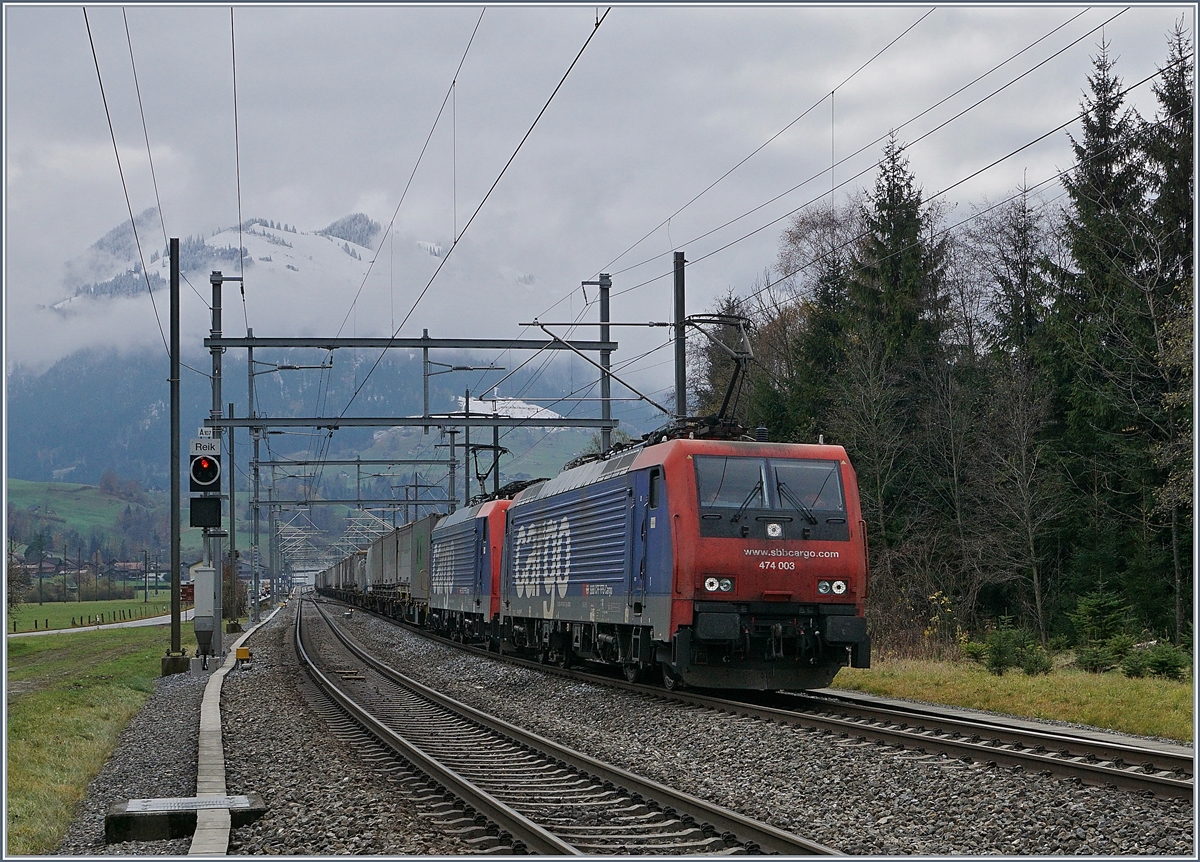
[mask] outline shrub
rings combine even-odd
[[[1131,650],[1123,659],[1120,664],[1121,670],[1126,677],[1135,678],[1145,677],[1148,669],[1145,651],[1135,650]]]
[[[991,673],[1001,676],[1007,669],[1020,665],[1020,655],[1023,645],[1023,633],[1017,630],[1008,628],[999,628],[989,633],[986,639],[986,666]]]
[[[1032,676],[1050,673],[1053,668],[1053,663],[1045,651],[1038,645],[1034,645],[1025,648],[1022,653],[1020,665],[1025,674]]]
[[[1190,663],[1187,655],[1175,647],[1167,643],[1160,643],[1148,651],[1145,661],[1148,669],[1152,674],[1170,679],[1180,679],[1183,675],[1183,671]]]
[[[1132,608],[1124,603],[1119,596],[1106,591],[1101,583],[1096,590],[1078,599],[1075,613],[1066,614],[1071,620],[1082,642],[1088,645],[1105,641],[1114,636],[1122,633],[1127,627],[1132,614]]]
[[[1050,638],[1048,646],[1052,652],[1060,652],[1066,650],[1072,646],[1071,639],[1064,635],[1057,635]]]
[[[1114,657],[1105,647],[1097,646],[1092,646],[1077,650],[1075,662],[1078,667],[1090,673],[1102,673],[1112,669],[1117,663]]]
[[[1116,661],[1120,662],[1133,650],[1136,644],[1136,640],[1133,636],[1126,634],[1118,634],[1109,638],[1105,641],[1104,646]]]
[[[985,663],[987,658],[988,648],[986,644],[974,641],[970,641],[961,645],[960,649],[963,656],[967,660],[981,664]]]

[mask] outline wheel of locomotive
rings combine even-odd
[[[544,647],[537,650],[537,662],[544,665],[550,662],[549,650]]]
[[[567,670],[571,669],[575,664],[574,656],[568,648],[561,653],[559,661],[559,665],[562,669]]]
[[[686,687],[686,683],[665,665],[662,665],[662,678],[664,688],[668,691],[677,691]]]
[[[643,675],[643,670],[640,666],[632,664],[625,664],[623,667],[624,675],[627,681],[635,684],[641,682]]]

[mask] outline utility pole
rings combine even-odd
[[[148,602],[148,574],[149,570],[148,565],[148,550],[144,548],[144,603]]]
[[[600,299],[600,340],[608,343],[610,335],[610,303],[611,275],[602,272],[599,279]],[[611,420],[611,380],[610,375],[611,351],[603,349],[600,353],[600,363],[603,369],[601,380],[602,419]],[[607,452],[611,446],[611,429],[606,426],[601,429],[602,451]]]
[[[463,504],[465,509],[469,504],[471,493],[471,484],[472,470],[470,435],[470,423],[464,425],[464,493]],[[470,393],[468,388],[464,395],[464,418],[470,419]]]
[[[211,646],[212,654],[220,659],[223,654],[222,635],[224,579],[221,546],[222,531],[205,528],[206,557],[216,569],[213,611],[214,626]],[[211,346],[212,394],[211,418],[218,422],[223,418],[222,387],[222,359],[223,347]],[[220,271],[212,271],[210,276],[211,294],[211,337],[218,340],[222,334],[222,286],[225,279]],[[220,452],[223,429],[219,426],[213,428],[213,437]]]
[[[448,491],[449,507],[449,512],[453,513],[457,508],[456,473],[455,437],[458,432],[457,429],[446,429],[450,439],[449,448],[449,487]]]
[[[260,617],[259,604],[260,587],[259,574],[260,520],[259,510],[260,492],[259,476],[259,449],[260,429],[252,426],[250,433],[253,444],[252,474],[253,490],[252,519],[252,542],[250,550],[250,560],[253,596],[251,613],[253,622],[258,622]],[[248,393],[247,399],[248,409],[248,416],[252,418],[256,417],[254,400],[253,346],[247,349]],[[253,337],[253,328],[247,328],[247,338]]]
[[[170,370],[169,374],[171,442],[170,455],[171,507],[171,578],[170,582],[171,632],[170,652],[162,661],[162,675],[187,671],[188,663],[182,653],[181,638],[180,570],[182,565],[181,550],[181,459],[180,354],[180,273],[179,238],[170,238],[169,243],[170,265]]]
[[[429,407],[429,378],[430,374],[429,349],[427,345],[422,348],[423,364],[423,416],[428,418],[430,414]],[[424,328],[422,338],[427,340],[429,338],[428,329]],[[429,432],[429,425],[423,426],[423,434],[427,435]]]
[[[493,452],[494,458],[493,469],[494,473],[493,480],[493,492],[498,495],[500,486],[499,479],[500,475],[499,466],[500,449],[499,442],[499,425],[493,425]]]
[[[601,273],[598,281],[586,281],[581,284],[598,286],[600,293],[600,342],[608,343],[610,335],[610,304],[611,274]],[[600,377],[602,419],[611,420],[611,377],[610,373],[611,351],[606,349],[600,349],[600,357],[601,379]],[[611,446],[611,428],[601,427],[601,452],[607,452]]]
[[[273,504],[274,492],[275,468],[272,467],[271,483],[268,489],[268,541],[269,575],[270,590],[273,604],[277,601],[277,573],[278,569],[276,531],[276,508]]]
[[[675,373],[675,410],[677,419],[687,419],[686,390],[685,284],[684,275],[686,262],[683,252],[677,251],[674,254],[674,325],[675,347],[674,351]]]
[[[236,515],[235,492],[236,481],[235,436],[234,428],[230,428],[229,451],[230,456],[229,473],[230,524],[229,531],[229,556],[231,571],[231,605],[230,612],[236,616],[237,605],[236,601],[238,581],[236,550]],[[228,406],[228,417],[232,419],[234,415],[234,403],[230,402]]]

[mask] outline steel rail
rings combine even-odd
[[[656,800],[680,814],[689,816],[699,823],[708,823],[719,832],[731,832],[751,850],[786,855],[843,855],[838,851],[729,810],[601,761],[518,727],[446,696],[402,674],[374,656],[338,627],[330,625],[331,630],[350,651],[378,672],[441,705],[463,715],[497,733],[565,764],[569,764],[601,781],[609,782],[626,793]]]
[[[444,786],[465,803],[471,806],[524,845],[527,850],[541,854],[575,856],[583,854],[485,791],[472,784],[428,755],[363,709],[320,670],[304,649],[301,634],[301,619],[303,615],[303,599],[296,610],[295,641],[301,661],[324,691],[375,737],[421,771]],[[313,602],[314,606],[325,620],[325,615]],[[337,634],[336,626],[330,625],[330,630]]]
[[[1152,791],[1157,795],[1172,798],[1192,798],[1194,791],[1194,781],[1169,775],[1130,771],[1119,760],[1104,762],[1088,762],[1087,755],[1061,754],[1036,745],[1026,749],[1004,748],[990,725],[981,725],[968,736],[941,735],[922,724],[917,727],[876,725],[850,717],[842,718],[781,709],[684,691],[673,695],[690,703],[737,714],[792,724],[812,726],[847,738],[872,739],[887,744],[916,750],[922,753],[940,753],[960,759],[967,758],[992,764],[1048,771],[1095,785],[1111,785],[1130,791]],[[960,726],[969,726],[969,722],[958,721]],[[930,718],[926,723],[932,726],[936,722]],[[1024,745],[1021,741],[1009,744]]]
[[[917,727],[882,726],[849,717],[841,718],[780,708],[687,690],[668,692],[659,688],[503,655],[502,660],[570,678],[674,700],[739,715],[801,726],[809,726],[850,738],[857,738],[934,754],[1037,771],[1045,771],[1093,785],[1109,785],[1135,792],[1151,791],[1164,798],[1193,798],[1194,779],[1163,773],[1184,768],[1175,755],[1136,747],[1122,751],[1115,743],[1099,743],[1088,737],[1073,736],[1057,732],[1015,729],[996,722],[982,722],[974,726],[966,719],[946,719],[923,712],[907,715],[900,709],[893,720]],[[446,641],[419,629],[406,628],[452,646],[496,659],[502,657],[478,647]],[[1172,764],[1168,767],[1134,759],[1141,765],[1130,767],[1125,760],[1140,758],[1142,754]],[[944,736],[938,735],[937,725],[957,725]],[[1031,741],[1026,750],[1000,747],[1005,744],[1022,746]],[[1007,743],[999,737],[1002,727],[1011,738]],[[1048,739],[1060,747],[1051,751],[1045,743]],[[1105,752],[1106,761],[1095,756],[1097,750]],[[1075,746],[1073,754],[1064,744]]]
[[[1033,741],[1046,747],[1059,746],[1060,754],[1063,746],[1072,746],[1083,749],[1088,753],[1106,760],[1154,762],[1156,767],[1168,771],[1181,771],[1191,774],[1194,767],[1194,753],[1185,754],[1139,745],[1134,741],[1108,740],[1091,735],[1070,733],[1068,729],[1045,729],[1014,726],[992,716],[957,717],[916,705],[911,708],[879,705],[861,700],[849,695],[822,692],[790,695],[800,701],[812,704],[806,709],[818,709],[834,712],[841,710],[882,721],[903,722],[926,721],[945,731],[975,734],[989,734],[1007,744],[1028,744]]]

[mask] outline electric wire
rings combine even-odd
[[[997,95],[1079,43],[1125,12],[1128,7],[1115,15],[992,92],[906,144],[910,147],[935,133]],[[822,170],[782,193],[744,213],[690,240],[685,245],[704,239],[775,202],[824,175]],[[825,196],[823,192],[802,205],[687,264],[691,266],[766,229],[812,205]],[[894,129],[870,142],[837,162],[831,169],[848,161],[923,116],[938,105],[934,105]],[[881,159],[866,167],[847,179],[837,184],[835,188],[842,188],[882,165]],[[614,275],[624,273],[664,257],[666,253],[662,253],[618,271]],[[668,272],[623,290],[613,296],[624,294],[670,275]]]
[[[138,104],[140,117],[142,122],[147,153],[156,203],[156,207],[162,228],[164,245],[167,249],[167,253],[169,257],[169,241],[156,176],[148,134],[148,128],[140,90],[130,32],[125,8],[121,7],[131,63],[131,68]],[[208,308],[207,303],[197,289],[187,280],[186,275],[181,272],[181,277]]]
[[[603,267],[598,272],[606,271],[648,238],[682,212],[791,128],[798,122],[823,103],[828,96],[824,96],[816,102],[728,170],[639,239],[632,245]],[[835,87],[833,92],[842,87],[935,11],[937,7],[933,7],[901,33],[894,38]]]
[[[826,97],[824,96],[784,127],[688,201],[597,272],[604,272],[623,257],[643,242],[663,225],[668,225],[673,218],[677,216],[801,120],[822,103]],[[845,85],[937,9],[933,7],[852,72],[835,87],[835,91]],[[538,379],[551,360],[548,356],[537,371],[522,390],[523,392]],[[565,296],[554,303],[541,314],[545,315],[573,295],[574,289]],[[584,292],[584,312],[590,304]],[[522,337],[529,328],[525,328],[518,337]],[[531,357],[519,367],[523,367],[534,357]],[[571,329],[567,334],[567,338],[575,330]],[[576,321],[583,317],[581,312]]]
[[[351,316],[362,293],[379,256],[379,252],[392,234],[396,220],[449,99],[454,91],[457,78],[464,64],[486,11],[486,6],[479,15],[455,72],[450,85],[430,129],[388,225],[380,241],[379,248],[368,264],[367,270],[359,287],[335,335],[340,335]],[[323,415],[324,403],[321,392],[324,387],[324,397],[328,397],[328,386],[323,387],[319,382],[317,412],[313,415]],[[332,442],[332,428],[322,442],[318,451],[327,453]],[[351,397],[351,401],[358,395],[359,386]],[[329,385],[332,386],[332,371],[329,373]],[[325,372],[322,372],[322,383],[325,379]],[[399,328],[394,328],[393,332],[398,332]]]
[[[407,181],[398,203],[380,242],[380,249],[392,233],[397,217],[418,170],[449,99],[454,90],[457,79],[475,38],[487,7],[483,8],[476,23],[445,96]],[[378,251],[368,264],[367,271],[337,332],[340,335],[363,290],[378,257]]]
[[[1025,149],[1066,128],[1086,115],[1088,111],[1084,110],[1077,116],[957,181],[931,196],[929,201],[939,197],[997,165]],[[856,242],[864,237],[867,232],[863,232],[834,249],[771,282],[759,290],[748,295],[745,300],[754,299],[808,267]],[[1020,193],[977,212],[953,225],[940,229],[934,236],[941,236],[994,209],[1015,199]],[[1122,97],[1179,64],[1188,61],[1192,55],[1190,54],[1120,91]],[[1062,174],[1081,167],[1077,165],[1037,184],[1031,189],[1036,189],[1060,178]],[[729,246],[724,246],[690,262],[689,265],[699,262]],[[618,292],[616,296],[636,289],[639,285]],[[901,250],[892,254],[898,254]]]
[[[568,68],[491,186],[465,224],[460,236],[451,246],[401,322],[392,335],[390,341],[394,341],[432,285],[461,240],[521,150],[536,126],[549,107],[611,10],[610,6],[597,22]],[[381,352],[339,415],[343,416],[367,382],[389,348],[390,342]]]
[[[1085,161],[1055,174],[1031,186],[1024,184],[1018,192],[986,207],[977,210],[965,218],[953,224],[935,230],[930,237],[931,241],[935,241],[992,211],[1010,203],[1058,180],[1064,175],[1081,169],[1089,162],[1105,155],[1115,148],[1115,144],[1095,153]],[[803,270],[854,244],[865,236],[865,231],[841,245],[820,255],[742,299],[748,302],[796,275]],[[755,359],[755,363],[778,388],[784,389],[786,384],[774,371]],[[1067,195],[1068,191],[1064,190],[1057,195],[1040,205],[1043,210]],[[919,242],[906,245],[879,260],[884,261],[916,246]],[[1182,111],[1150,124],[1151,127],[1175,119]],[[1186,62],[1192,55],[1180,58],[1179,63]],[[1160,73],[1172,68],[1177,63],[1162,69]],[[1129,90],[1124,90],[1121,95],[1125,95]],[[1132,86],[1140,86],[1144,81]]]
[[[121,163],[112,120],[105,92],[86,7],[82,7],[102,98],[104,108],[112,141],[119,174],[123,189],[139,259],[156,320],[167,353],[170,357],[170,350],[154,298],[136,224],[128,188]]]
[[[903,128],[919,119],[984,78],[990,75],[1042,42],[1057,32],[1075,21],[1088,10],[1085,9],[1068,19],[1015,53],[1011,55],[995,66],[975,78],[971,81],[961,86],[939,101],[896,128],[893,132]],[[663,224],[668,224],[670,220],[706,192],[739,167],[773,140],[793,125],[810,111],[819,105],[825,98],[821,99],[799,117],[736,165],[719,178],[698,195],[670,216],[658,226],[611,262],[601,269],[606,270],[614,263],[642,242]],[[779,195],[769,201],[729,222],[692,240],[694,242],[728,226],[745,217],[816,179],[825,172],[822,171],[809,179]],[[885,51],[927,17],[934,10],[932,9],[906,30],[886,45],[869,60],[844,79],[834,90],[835,91],[844,85],[876,59]],[[1060,54],[1104,26],[1102,23],[1097,27],[1093,28],[1068,45],[1025,73],[1026,75]],[[887,135],[885,134],[868,143],[856,151],[830,167],[830,173],[838,165],[855,157],[884,139]],[[574,289],[544,311],[543,315],[569,299],[574,294]],[[661,255],[657,255],[641,263],[618,271],[614,274],[624,273],[657,259]],[[851,182],[877,167],[879,162],[875,163],[843,183]],[[643,283],[617,292],[614,296],[619,296],[650,282]],[[546,367],[549,359],[542,364],[533,380],[535,380]],[[1125,9],[1108,19],[1104,23],[1109,23],[1125,11]],[[803,206],[808,206],[820,198],[816,198]],[[1010,81],[1005,87],[1009,86],[1020,78]],[[830,193],[838,187],[836,183]],[[789,213],[787,217],[795,213]],[[522,334],[528,330],[522,330]],[[698,261],[688,262],[693,263]]]
[[[1044,140],[1051,135],[1063,130],[1084,117],[1090,112],[1086,108],[1073,118],[1015,149],[929,196],[928,201],[939,197],[1028,148]],[[1120,96],[1124,96],[1133,90],[1147,83],[1171,68],[1191,58],[1190,54],[1164,68],[1128,87],[1121,91]],[[1060,178],[1063,174],[1078,169],[1081,165],[1077,165],[1062,171],[1032,187],[1036,188]],[[757,296],[786,278],[800,271],[796,270],[781,279],[778,279],[750,296]],[[955,226],[961,225],[983,213],[995,208],[1002,204],[996,204],[959,222]],[[865,236],[867,232],[863,232],[840,248]],[[718,249],[696,260],[698,262],[722,250]],[[1012,201],[1012,197],[1000,203]]]

